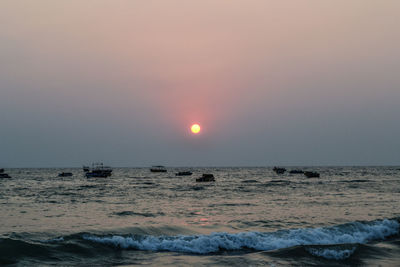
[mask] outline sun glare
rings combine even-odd
[[[191,127],[191,132],[195,134],[198,134],[199,133],[201,129],[199,124],[193,124]]]

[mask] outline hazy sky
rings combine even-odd
[[[363,165],[400,164],[400,0],[385,0],[285,1],[217,0],[103,1],[99,0],[29,1],[1,0],[0,5],[0,167],[30,167],[79,166],[100,160],[113,166],[146,166],[157,164],[172,166],[237,166],[306,165]],[[201,135],[190,135],[189,126],[195,121],[202,126]]]

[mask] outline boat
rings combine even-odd
[[[176,176],[191,176],[192,174],[192,172],[188,171],[182,171],[184,172],[180,172],[176,173]]]
[[[103,163],[94,163],[90,169],[89,167],[89,170],[85,172],[85,176],[88,178],[97,177],[105,178],[110,176],[112,175],[112,171],[111,167],[105,166],[104,167]]]
[[[196,179],[196,182],[214,182],[215,180],[214,176],[212,175],[214,174],[203,174],[202,177]]]
[[[274,167],[273,170],[275,172],[278,174],[283,174],[286,170],[287,169],[283,168]]]
[[[6,173],[0,173],[0,178],[12,178]]]
[[[5,173],[3,168],[0,168],[0,178],[12,178],[6,173]]]
[[[62,172],[58,174],[58,177],[70,177],[74,175],[70,172]]]
[[[292,170],[288,172],[291,174],[304,174],[304,171],[302,170]]]
[[[304,172],[304,175],[309,178],[316,178],[320,177],[320,174],[316,172],[309,171],[305,171],[307,172]]]
[[[85,165],[82,167],[84,172],[89,172],[90,170],[89,166],[85,166]]]
[[[160,165],[155,165],[157,166],[152,166],[150,169],[151,172],[167,172],[167,170],[164,166]]]

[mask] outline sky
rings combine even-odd
[[[143,167],[162,164],[169,166],[377,165],[400,165],[400,1],[350,0],[323,1],[213,0],[192,1],[184,0],[109,1],[97,0],[46,0],[29,1],[1,0],[0,5],[0,167],[76,167],[98,161],[114,166]],[[189,132],[192,123],[200,123],[202,130],[197,136]]]

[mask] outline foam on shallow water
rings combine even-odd
[[[315,256],[324,257],[322,258],[337,260],[343,260],[348,258],[355,252],[356,248],[357,247],[354,247],[350,249],[340,249],[322,248],[307,248],[306,251]]]
[[[389,236],[398,234],[400,226],[398,220],[389,220],[387,219],[370,222],[356,222],[330,227],[284,230],[270,233],[252,232],[244,232],[232,234],[220,232],[207,235],[152,236],[142,236],[138,235],[128,236],[121,236],[117,235],[109,236],[83,235],[83,239],[95,242],[113,246],[124,249],[133,249],[151,251],[169,251],[202,254],[213,253],[223,250],[229,250],[252,249],[260,251],[266,251],[305,245],[324,245],[347,244],[365,243],[375,240],[382,240]],[[349,257],[355,250],[355,246],[354,249],[339,249],[326,248],[322,249],[312,248],[306,250],[313,255],[324,257],[330,259],[343,259]]]

